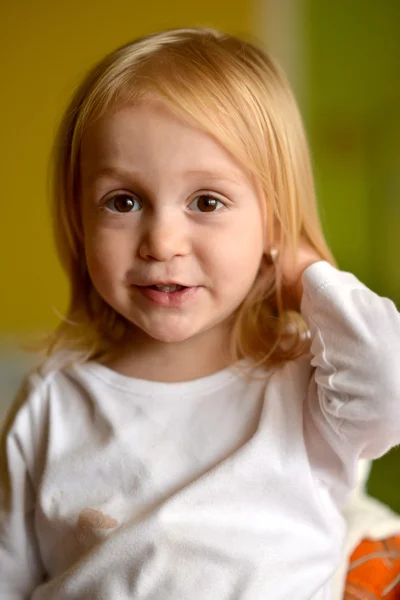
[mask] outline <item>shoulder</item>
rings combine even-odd
[[[48,411],[51,400],[54,396],[60,395],[70,380],[73,372],[73,367],[67,365],[66,355],[57,353],[52,356],[26,374],[14,399],[8,411],[2,428],[3,436],[9,434],[14,431],[30,429],[38,427],[41,422]],[[80,369],[84,369],[83,365]]]
[[[51,442],[58,443],[68,422],[68,415],[73,414],[76,422],[80,420],[85,407],[83,400],[86,394],[84,383],[77,385],[73,367],[67,367],[63,356],[54,355],[26,375],[15,398],[10,407],[1,428],[0,437],[0,479],[7,471],[4,462],[10,454],[18,454],[25,464],[34,481],[38,478],[34,476],[47,452],[47,445]],[[80,373],[85,372],[85,365],[80,365]],[[72,427],[72,431],[76,433],[76,428]]]
[[[46,386],[46,379],[41,375],[40,370],[36,368],[25,376],[15,397],[7,413],[3,427],[3,434],[8,434],[19,427],[21,421],[26,420],[27,414],[33,409],[37,410],[42,408],[41,398],[43,397],[43,392]]]

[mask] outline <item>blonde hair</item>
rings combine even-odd
[[[266,202],[268,237],[275,241],[279,229],[279,245],[288,244],[294,249],[301,235],[326,260],[335,263],[323,236],[317,212],[308,147],[297,105],[285,77],[273,60],[253,44],[211,29],[194,28],[169,30],[141,38],[112,52],[91,70],[75,93],[60,125],[53,153],[53,221],[57,251],[70,283],[70,301],[66,317],[46,340],[45,349],[48,354],[60,349],[72,351],[77,360],[100,359],[124,336],[128,322],[103,300],[92,285],[84,259],[84,245],[80,209],[79,169],[81,142],[85,129],[97,119],[123,105],[134,105],[154,96],[160,98],[176,113],[193,121],[212,136],[240,162],[259,184]],[[302,334],[306,328],[299,314],[300,306],[292,306],[282,291],[282,271],[279,259],[274,269],[261,270],[249,294],[232,317],[232,361],[248,356],[263,364],[281,364],[304,353],[309,344]]]

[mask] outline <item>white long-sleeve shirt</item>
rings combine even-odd
[[[376,458],[400,442],[400,316],[391,300],[378,297],[352,275],[338,271],[322,260],[304,271],[302,310],[312,336],[311,354],[274,370],[252,373],[252,379],[234,366],[199,380],[177,383],[150,382],[123,376],[93,361],[58,370],[51,360],[40,373],[31,375],[25,399],[6,438],[9,494],[5,494],[0,522],[0,600],[237,600],[330,600],[332,576],[340,561],[345,530],[342,508],[355,484],[358,458]]]

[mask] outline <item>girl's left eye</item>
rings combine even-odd
[[[133,197],[129,194],[119,194],[109,199],[106,204],[107,208],[108,208],[114,212],[124,213],[135,212],[141,209],[141,205],[136,198]]]
[[[214,212],[218,210],[224,206],[223,202],[212,196],[206,195],[200,195],[191,202],[189,206],[191,210],[202,212]]]

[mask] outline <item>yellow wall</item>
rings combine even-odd
[[[88,68],[103,55],[118,46],[140,35],[164,28],[193,25],[209,25],[237,34],[246,34],[251,28],[251,0],[203,0],[196,2],[177,0],[149,0],[142,2],[131,0],[71,0],[65,3],[48,0],[12,0],[4,4],[1,11],[0,42],[2,91],[0,97],[1,133],[1,181],[0,242],[1,271],[0,282],[0,335],[49,329],[58,322],[54,309],[61,312],[65,309],[67,294],[66,282],[55,257],[48,220],[47,165],[49,152],[56,126],[64,106],[73,88]]]

